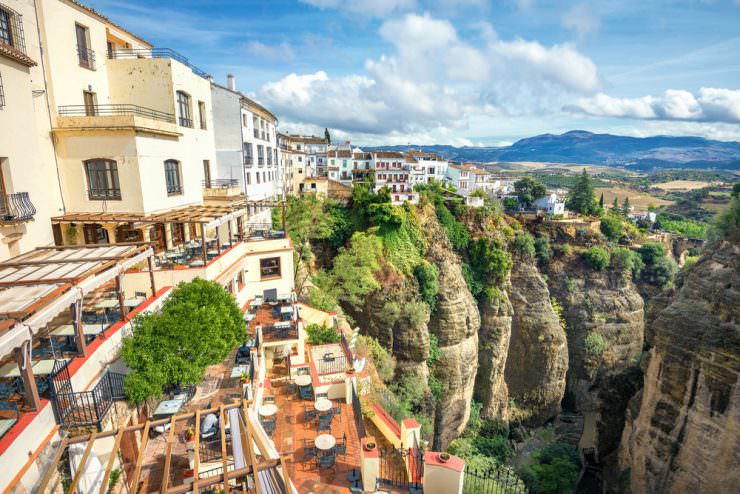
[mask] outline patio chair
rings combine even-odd
[[[318,456],[318,461],[320,469],[321,468],[329,468],[333,466],[334,466],[336,459],[336,455],[334,454],[328,454],[330,455],[326,455]]]
[[[8,399],[16,392],[16,388],[13,383],[5,382],[0,382],[0,400]]]
[[[262,424],[265,431],[268,435],[270,437],[272,437],[275,431],[276,425],[274,421],[272,422],[263,422]]]
[[[337,406],[332,408],[332,414],[335,415],[341,415],[341,406],[339,405]]]
[[[317,452],[314,444],[310,444],[307,439],[304,438],[303,441],[304,445],[303,446],[304,459],[311,459],[315,457]]]
[[[273,396],[264,396],[263,399],[263,404],[275,404],[275,397]]]
[[[306,419],[306,421],[314,421],[317,415],[317,411],[313,409],[309,409],[307,405],[305,403],[304,406],[304,411]]]
[[[328,399],[328,392],[324,392],[322,393],[318,393],[317,395],[317,399],[321,398],[325,398]]]
[[[345,456],[346,458],[346,434],[343,434],[342,440],[338,440],[335,446],[335,450],[336,454],[341,454]]]
[[[299,388],[300,397],[305,400],[313,400],[313,392],[311,388],[307,386]]]
[[[47,378],[45,377],[36,377],[35,379],[38,393],[41,394],[45,393],[49,388],[49,382]]]

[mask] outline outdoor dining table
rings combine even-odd
[[[118,300],[116,299],[103,299],[96,303],[94,307],[97,309],[109,309],[113,308],[118,307]]]
[[[76,335],[74,327],[72,324],[64,324],[59,326],[58,326],[49,332],[49,335],[57,337],[67,337]],[[83,334],[88,335],[97,335],[104,331],[104,327],[100,324],[83,324]]]
[[[249,364],[241,364],[243,365],[238,365],[233,368],[230,375],[231,378],[239,378],[243,375],[245,374],[249,375],[250,369],[250,368]]]
[[[142,303],[147,299],[143,297],[132,297],[134,298],[129,298],[124,300],[124,306],[129,307],[135,307]]]
[[[307,375],[300,375],[295,378],[295,384],[302,387],[309,386],[311,385],[311,376]]]
[[[332,449],[336,444],[336,440],[333,435],[329,434],[322,434],[317,436],[314,442],[316,448],[323,451],[328,451]]]
[[[56,360],[52,359],[47,359],[34,362],[32,365],[32,371],[35,376],[49,375],[53,370]],[[20,371],[16,363],[9,363],[0,367],[0,378],[20,377]],[[59,360],[69,361],[69,359],[61,359]]]
[[[332,408],[332,404],[330,400],[322,397],[322,398],[317,399],[314,405],[315,410],[319,411],[320,412],[327,412],[331,410]]]
[[[207,253],[207,255],[212,256],[217,256],[218,254],[218,250],[208,250]]]
[[[196,260],[190,263],[191,268],[192,267],[201,267],[205,265],[204,261],[200,260]]]
[[[274,404],[265,404],[259,407],[259,415],[265,417],[269,417],[273,416],[277,413],[278,407]]]
[[[288,314],[292,313],[293,309],[294,308],[290,305],[285,305],[280,307],[280,313],[283,314]]]

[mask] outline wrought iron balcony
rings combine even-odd
[[[0,194],[0,218],[5,222],[21,222],[31,220],[36,213],[36,209],[30,199],[28,191],[10,194]]]
[[[202,180],[202,188],[223,188],[238,187],[239,183],[238,179],[212,179],[208,180]]]
[[[170,123],[175,123],[175,117],[173,114],[160,111],[149,108],[131,104],[102,104],[98,105],[66,105],[57,107],[59,116],[98,116],[121,115],[130,115],[153,119]]]
[[[258,157],[258,161],[257,162],[258,166],[264,166],[265,162],[265,158],[263,157]]]
[[[169,58],[177,61],[188,67],[197,75],[204,78],[208,78],[208,74],[191,63],[188,58],[173,50],[168,48],[143,48],[139,49],[119,49],[109,50],[108,55],[108,59],[139,59],[162,58]]]
[[[78,45],[77,50],[79,65],[85,68],[92,70],[96,70],[95,57],[95,52],[88,48],[82,47]]]
[[[251,156],[244,156],[244,165],[250,166],[253,165],[254,161],[254,158]]]

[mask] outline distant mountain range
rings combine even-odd
[[[690,168],[740,170],[740,142],[724,142],[695,137],[660,136],[641,138],[604,134],[597,134],[580,130],[574,130],[559,135],[545,134],[519,140],[510,146],[502,147],[457,147],[446,145],[427,145],[381,146],[362,149],[377,149],[396,150],[421,149],[428,152],[434,152],[451,160],[460,161],[489,162],[546,162],[621,166],[632,169],[645,171],[658,168]]]

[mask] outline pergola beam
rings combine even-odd
[[[108,490],[108,483],[111,471],[116,458],[125,429],[121,428],[116,435],[113,447],[108,461],[99,493],[100,494],[106,494]]]
[[[223,490],[224,494],[228,494],[231,492],[231,488],[228,482],[228,474],[227,470],[228,464],[226,443],[225,426],[225,421],[226,417],[224,413],[224,405],[221,405],[220,410],[219,421],[221,441],[222,462],[223,466]]]
[[[92,450],[96,438],[96,434],[97,433],[93,432],[89,439],[86,447],[78,465],[77,470],[69,487],[66,494],[73,494],[82,475],[86,468],[87,461]]]

